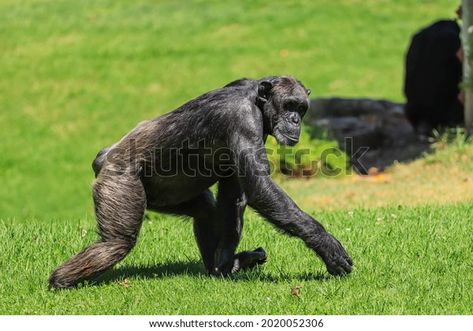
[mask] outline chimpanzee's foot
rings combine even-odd
[[[267,256],[263,248],[260,247],[252,251],[243,251],[239,253],[234,256],[233,266],[230,273],[235,273],[241,270],[252,268],[258,265],[263,264],[267,261]]]
[[[243,251],[233,256],[233,259],[229,258],[223,259],[229,261],[222,263],[209,272],[211,275],[218,276],[227,276],[234,273],[238,272],[241,270],[248,269],[256,266],[257,265],[265,263],[267,258],[265,251],[261,247],[251,251]]]

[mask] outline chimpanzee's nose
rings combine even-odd
[[[298,114],[294,113],[293,115],[292,113],[290,120],[291,118],[291,121],[295,124],[299,124],[300,122],[300,116],[299,118]]]

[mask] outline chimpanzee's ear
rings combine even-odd
[[[264,80],[266,81],[261,81],[258,86],[258,96],[266,101],[269,98],[270,92],[273,86],[271,82]]]

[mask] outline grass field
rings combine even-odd
[[[473,210],[473,149],[472,145],[440,147],[438,153],[408,165],[398,165],[378,177],[298,180],[277,179],[305,210],[316,217],[344,243],[356,263],[354,273],[343,279],[328,277],[321,262],[298,241],[281,235],[250,211],[248,215],[241,248],[265,247],[270,259],[265,266],[229,279],[207,278],[202,270],[189,221],[149,213],[136,248],[124,261],[97,282],[72,291],[48,292],[46,279],[53,268],[96,238],[90,188],[93,177],[90,163],[99,149],[116,141],[139,121],[167,112],[191,98],[241,76],[254,77],[275,74],[291,74],[302,80],[316,95],[370,96],[402,101],[403,56],[412,32],[436,19],[454,16],[455,1],[425,1],[317,0],[272,2],[256,1],[28,1],[0,0],[0,243],[0,314],[473,314],[473,254],[471,217]],[[291,288],[301,286],[299,296],[291,296]]]
[[[473,305],[472,244],[469,235],[473,230],[471,219],[473,208],[471,204],[444,207],[390,208],[385,209],[326,212],[317,214],[329,229],[343,241],[355,261],[356,268],[352,275],[343,279],[328,277],[323,265],[300,242],[280,235],[255,215],[248,217],[242,248],[253,249],[261,244],[267,251],[269,259],[266,265],[257,270],[241,274],[231,280],[208,278],[199,262],[191,227],[182,224],[174,230],[175,224],[183,221],[156,216],[144,223],[138,246],[115,270],[106,275],[98,285],[58,293],[47,291],[45,282],[51,269],[96,237],[91,219],[78,222],[65,221],[46,223],[31,219],[22,223],[2,222],[0,226],[3,253],[0,259],[0,290],[1,296],[0,311],[4,313],[27,314],[308,314],[471,314]],[[291,288],[302,286],[299,297],[291,295]]]

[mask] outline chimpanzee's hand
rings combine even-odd
[[[352,271],[352,267],[353,263],[352,260],[341,244],[337,239],[327,232],[324,232],[321,236],[320,241],[317,245],[316,251],[325,263],[328,271],[331,275],[340,276],[348,274]]]

